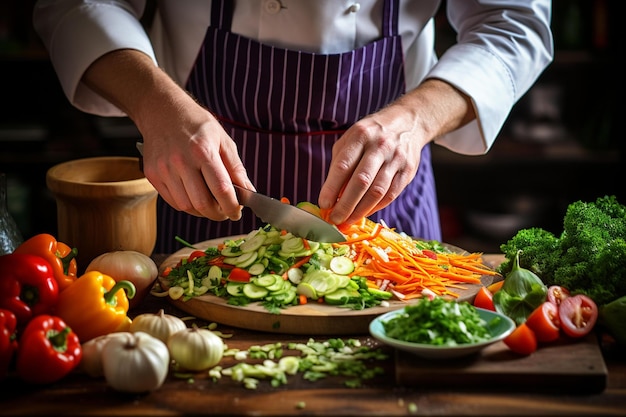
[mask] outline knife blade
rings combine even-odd
[[[296,236],[313,241],[329,243],[343,242],[347,239],[336,227],[311,213],[292,205],[284,203],[271,197],[234,185],[239,200],[241,204],[249,208],[263,221],[277,228],[286,230]]]

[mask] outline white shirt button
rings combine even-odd
[[[348,9],[349,12],[351,13],[355,13],[359,11],[360,9],[360,4],[358,3],[353,3]]]
[[[264,7],[266,12],[273,15],[273,14],[277,14],[280,10],[281,9],[281,5],[280,1],[276,0],[270,0],[266,2]]]

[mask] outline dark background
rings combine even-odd
[[[623,97],[623,35],[619,31],[617,0],[556,0],[553,5],[553,25],[556,53],[555,60],[534,86],[515,107],[493,148],[485,156],[467,156],[457,155],[438,146],[432,147],[445,241],[471,251],[494,252],[520,228],[541,227],[560,234],[563,214],[568,204],[577,200],[592,200],[607,194],[617,195],[619,202],[626,203],[624,180],[624,158],[625,144],[622,107],[617,101]],[[126,118],[106,119],[83,113],[72,107],[64,96],[46,53],[31,26],[32,0],[4,0],[0,5],[0,78],[3,109],[0,113],[0,170],[8,175],[8,206],[25,238],[41,232],[56,234],[56,205],[45,184],[45,173],[51,166],[70,159],[102,155],[136,155],[134,144],[140,134]],[[439,30],[437,48],[441,51],[454,41],[455,33],[446,25],[444,5],[436,19]]]

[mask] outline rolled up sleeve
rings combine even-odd
[[[426,77],[443,79],[471,97],[477,117],[475,121],[460,129],[438,138],[435,142],[456,152],[466,154],[482,154],[488,151],[498,135],[515,103],[525,94],[553,59],[553,41],[550,29],[550,1],[515,1],[507,2],[485,1],[469,2],[461,0],[448,2],[448,19],[458,32],[458,42],[444,53]]]
[[[88,67],[100,57],[112,51],[122,49],[134,49],[142,51],[151,57],[156,65],[156,58],[149,39],[138,18],[143,10],[143,1],[131,3],[119,1],[97,2],[67,1],[40,1],[36,4],[33,15],[33,22],[35,29],[45,44],[65,95],[74,106],[83,111],[102,116],[124,116],[123,112],[82,83],[81,78]]]

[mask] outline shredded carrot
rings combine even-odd
[[[422,291],[429,290],[438,295],[458,298],[458,290],[465,289],[464,284],[481,284],[481,275],[497,275],[496,271],[482,263],[482,253],[435,253],[431,250],[420,250],[417,240],[401,234],[381,223],[377,223],[365,218],[341,230],[347,237],[346,241],[334,245],[349,245],[355,266],[352,276],[359,276],[367,278],[367,285],[378,289],[382,283],[402,300],[407,300],[423,297]],[[322,218],[326,218],[330,210],[322,210]]]
[[[302,305],[307,303],[308,301],[307,297],[303,294],[300,294],[299,297],[299,304]]]

